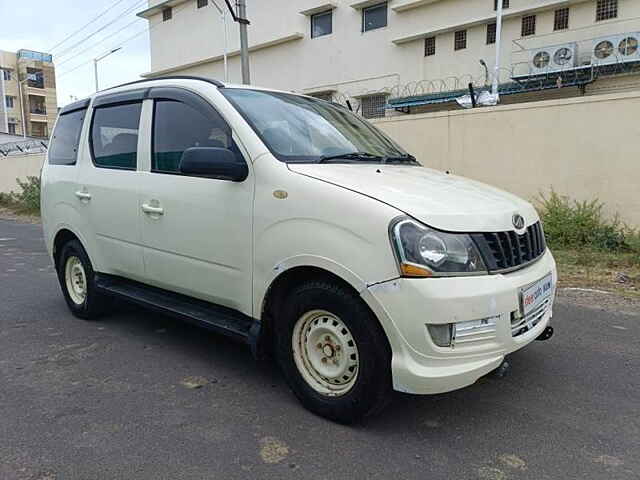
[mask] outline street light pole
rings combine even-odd
[[[215,0],[213,0],[213,4],[220,14],[223,23],[224,33],[224,50],[223,54],[224,70],[225,82],[229,82],[228,67],[227,57],[228,47],[228,35],[227,22],[226,11],[219,6]]]
[[[499,99],[498,95],[499,81],[500,65],[501,43],[502,26],[503,12],[503,0],[497,0],[496,5],[497,14],[496,23],[496,54],[495,61],[494,76],[492,86],[492,94],[496,99],[497,102]]]
[[[94,67],[94,71],[95,89],[96,93],[99,89],[98,74],[98,69],[97,65],[99,61],[116,52],[120,50],[123,47],[118,47],[100,56],[93,59]]]

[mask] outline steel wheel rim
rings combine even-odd
[[[75,256],[70,256],[67,260],[65,266],[65,281],[68,293],[72,301],[77,305],[82,305],[86,299],[87,291],[87,283],[85,270],[79,258]]]
[[[294,327],[292,338],[293,357],[298,370],[308,385],[317,392],[327,396],[342,396],[351,390],[357,379],[359,367],[359,355],[356,343],[349,329],[339,317],[329,312],[322,310],[314,310],[306,313],[299,318]]]

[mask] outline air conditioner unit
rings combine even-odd
[[[634,61],[640,61],[640,33],[635,32],[612,36],[602,37],[594,39],[592,50],[592,64],[597,65],[604,65],[629,62]]]
[[[538,48],[531,51],[530,62],[531,73],[536,74],[542,74],[572,69],[576,66],[578,54],[578,48],[577,43],[569,43],[564,44]]]

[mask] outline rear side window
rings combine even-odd
[[[60,115],[51,138],[48,159],[50,165],[75,165],[77,158],[77,154],[80,136],[83,123],[86,113],[86,109],[81,109]]]
[[[141,103],[134,103],[99,107],[94,110],[91,132],[91,146],[94,163],[97,167],[108,168],[135,170],[137,162],[137,149],[139,122],[141,110]]]
[[[160,173],[178,173],[180,161],[184,151],[191,147],[209,147],[228,148],[239,156],[239,152],[232,139],[231,131],[226,123],[213,108],[206,112],[181,102],[172,100],[156,100],[154,108],[152,171]]]

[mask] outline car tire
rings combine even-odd
[[[97,319],[104,313],[107,300],[106,296],[98,291],[95,282],[95,273],[88,256],[81,243],[77,240],[71,240],[62,246],[56,267],[58,277],[64,297],[69,308],[76,317],[87,320]]]
[[[327,281],[310,281],[295,288],[285,300],[283,310],[274,317],[279,319],[276,328],[276,351],[278,362],[291,389],[304,406],[313,413],[340,423],[350,424],[381,411],[388,403],[392,394],[391,367],[391,351],[385,334],[376,318],[357,294],[346,287]]]

